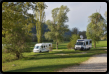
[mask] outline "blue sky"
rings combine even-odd
[[[44,3],[48,6],[46,10],[45,8],[46,20],[47,22],[48,19],[52,20],[52,16],[51,11],[55,8],[60,7],[62,5],[66,5],[70,10],[67,14],[67,15],[69,19],[69,21],[65,23],[65,24],[69,25],[69,29],[71,29],[75,27],[76,27],[80,30],[78,31],[86,31],[88,23],[89,23],[88,20],[89,20],[88,17],[89,16],[96,12],[96,9],[98,13],[100,9],[100,14],[105,18],[104,14],[105,12],[106,10],[107,12],[107,3],[105,2],[46,2]],[[29,12],[32,13],[31,9]]]

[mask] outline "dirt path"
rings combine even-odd
[[[98,54],[100,55],[95,55],[93,56],[88,60],[84,62],[83,62],[79,65],[71,66],[73,67],[64,68],[56,72],[106,72],[107,70],[107,54]]]

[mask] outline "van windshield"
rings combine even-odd
[[[41,47],[39,46],[35,46],[34,49],[39,49]]]
[[[83,42],[77,42],[76,45],[83,45]]]

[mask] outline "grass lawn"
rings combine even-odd
[[[96,47],[107,47],[107,41],[98,41],[100,42],[96,43]],[[92,47],[94,45],[93,41],[92,43]]]
[[[57,51],[45,52],[41,53],[27,52],[23,53],[24,58],[23,56],[23,58],[18,60],[14,60],[14,56],[8,53],[9,54],[2,53],[2,71],[5,72],[53,72],[62,68],[69,67],[67,66],[77,65],[82,62],[89,59],[90,57],[91,56],[97,54],[104,53],[108,53],[105,51],[103,51],[108,49],[99,48],[95,48],[97,49],[91,48],[90,50],[84,51],[78,51],[80,50],[75,51],[72,49],[73,50],[68,50],[66,46],[67,46],[68,42],[63,42],[65,43],[60,43],[58,47],[60,48],[57,50],[63,50],[61,51]],[[107,41],[99,41],[99,43],[97,43],[97,47],[107,47]],[[34,47],[35,43],[36,42],[32,43],[32,47],[30,47],[31,52],[32,51]],[[52,50],[56,50],[55,48],[55,46],[56,48],[55,43],[53,43],[53,47],[54,49]],[[15,64],[15,66],[12,65]],[[6,60],[9,59],[11,60]],[[92,44],[93,46],[93,43]],[[65,55],[62,55],[63,54]]]

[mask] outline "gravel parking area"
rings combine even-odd
[[[81,63],[80,65],[76,65],[71,67],[64,68],[56,72],[106,72],[107,70],[107,54],[98,54],[100,55],[95,55],[89,58],[90,59],[86,61]]]

